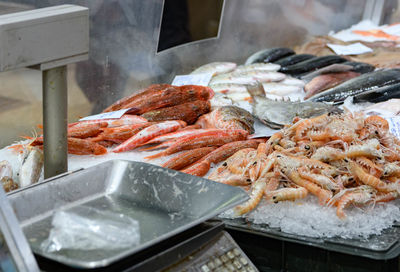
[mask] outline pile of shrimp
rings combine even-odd
[[[236,186],[241,186],[249,192],[250,198],[247,202],[235,208],[236,215],[241,215],[249,212],[255,208],[264,196],[267,201],[277,203],[281,201],[291,201],[304,198],[310,193],[318,198],[321,205],[335,207],[337,216],[341,219],[346,219],[345,209],[351,205],[363,206],[380,202],[386,202],[399,198],[400,188],[400,140],[390,133],[388,122],[379,116],[371,116],[366,118],[362,113],[344,113],[340,115],[323,115],[310,119],[298,119],[291,125],[274,134],[266,143],[260,143],[257,148],[245,148],[235,153],[214,170],[207,178],[219,182]]]

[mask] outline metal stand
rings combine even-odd
[[[67,150],[67,109],[68,105],[67,84],[67,70],[66,66],[62,66],[46,70],[42,72],[43,88],[43,121],[44,143],[44,177],[45,179],[62,173],[68,171]]]

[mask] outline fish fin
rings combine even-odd
[[[253,98],[257,96],[265,97],[266,96],[265,91],[262,84],[260,82],[256,81],[257,82],[252,84],[248,84],[247,83],[246,88],[248,92],[251,96]]]

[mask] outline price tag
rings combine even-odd
[[[115,111],[103,113],[98,114],[89,116],[79,119],[79,121],[95,120],[104,119],[118,119],[122,117],[126,112],[130,110],[130,108],[126,109]]]
[[[213,75],[213,73],[202,73],[200,74],[180,75],[175,76],[174,81],[173,79],[172,85],[178,86],[189,85],[195,85],[208,86],[209,83]]]
[[[327,46],[333,50],[336,54],[341,55],[357,55],[366,53],[374,51],[372,49],[360,43],[355,43],[348,45],[341,45],[329,44],[328,42]]]
[[[389,128],[390,132],[398,138],[400,138],[400,116],[397,116],[389,118],[385,119],[387,120],[389,124]]]

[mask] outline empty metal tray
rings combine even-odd
[[[80,268],[91,268],[102,267],[142,250],[215,216],[223,211],[243,202],[248,199],[247,194],[241,189],[145,163],[119,160],[113,160],[86,169],[37,184],[10,194],[8,196],[33,251],[37,254],[64,264]],[[63,250],[53,253],[42,252],[39,245],[47,238],[50,230],[53,212],[60,208],[64,209],[74,207],[78,205],[92,206],[117,213],[121,213],[138,221],[140,226],[141,241],[139,245],[132,248],[117,250]]]

